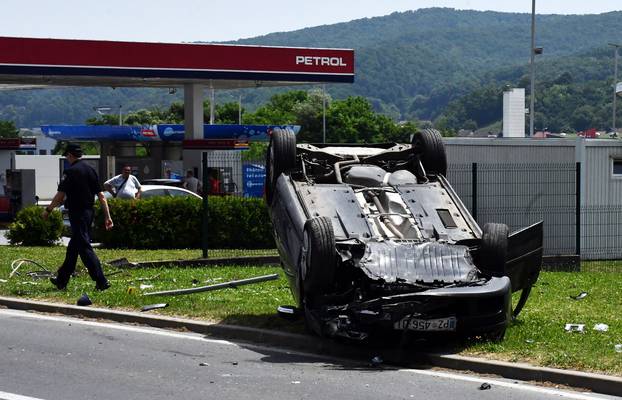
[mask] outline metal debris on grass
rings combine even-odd
[[[222,283],[208,286],[195,287],[183,289],[154,292],[144,293],[143,296],[162,295],[179,295],[190,294],[200,292],[217,290],[229,288],[236,288],[240,286],[279,279],[279,274],[271,274],[267,275],[261,276]]]
[[[575,296],[572,296],[571,294],[570,298],[576,300],[581,300],[587,297],[588,293],[584,291],[582,291],[582,292]]]
[[[585,324],[579,324],[567,323],[565,326],[565,330],[568,332],[574,332],[585,333]]]
[[[607,324],[601,323],[599,323],[594,325],[593,330],[601,332],[606,332],[609,330],[609,326]]]
[[[159,304],[146,305],[141,308],[141,312],[164,308],[168,306],[168,303],[157,303]]]
[[[140,287],[140,291],[141,290],[152,288],[154,287],[154,285],[148,284],[140,284],[139,289]]]
[[[11,262],[11,271],[8,277],[8,280],[14,276],[23,276],[19,271],[22,266],[26,264],[33,264],[39,268],[35,270],[31,270],[22,274],[27,275],[34,279],[40,279],[52,277],[53,273],[49,271],[46,267],[39,263],[33,260],[27,259],[17,259]]]

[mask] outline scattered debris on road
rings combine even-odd
[[[199,366],[210,366],[210,364],[208,363],[203,362],[199,363]]]

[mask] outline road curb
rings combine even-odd
[[[309,336],[241,326],[204,322],[195,320],[132,312],[121,311],[91,307],[84,307],[6,297],[0,297],[0,306],[12,309],[42,312],[109,320],[117,322],[140,324],[161,328],[183,329],[213,337],[251,342],[257,344],[274,345],[311,353],[341,357],[364,358],[369,359],[369,349],[363,349],[359,346],[348,346],[332,341]],[[457,370],[467,370],[482,374],[494,374],[506,378],[527,381],[548,382],[586,389],[599,393],[617,396],[622,396],[622,378],[606,375],[542,367],[537,367],[522,363],[514,363],[454,355],[423,353],[417,359],[431,366]],[[399,354],[388,354],[385,360],[389,361],[402,359]]]

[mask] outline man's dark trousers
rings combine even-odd
[[[90,243],[90,228],[92,224],[94,211],[91,209],[72,211],[68,212],[72,235],[67,248],[66,255],[63,265],[59,269],[57,275],[59,284],[64,287],[69,280],[71,275],[75,270],[78,254],[83,263],[87,268],[90,276],[96,283],[101,284],[106,282],[101,266],[100,262],[93,249]]]

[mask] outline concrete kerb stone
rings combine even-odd
[[[84,307],[5,297],[0,297],[0,305],[12,309],[41,312],[108,320],[118,322],[140,324],[159,328],[182,329],[212,337],[248,342],[254,344],[273,345],[318,354],[359,359],[369,357],[369,351],[358,346],[347,346],[333,341],[302,335],[248,327],[218,324],[186,319],[132,312],[120,311],[90,307]],[[418,359],[430,366],[457,370],[470,371],[483,374],[492,374],[511,379],[552,383],[587,389],[599,393],[618,396],[622,396],[622,378],[606,375],[542,367],[537,367],[522,363],[514,363],[454,355],[428,354],[421,355]],[[388,356],[387,361],[394,357]]]

